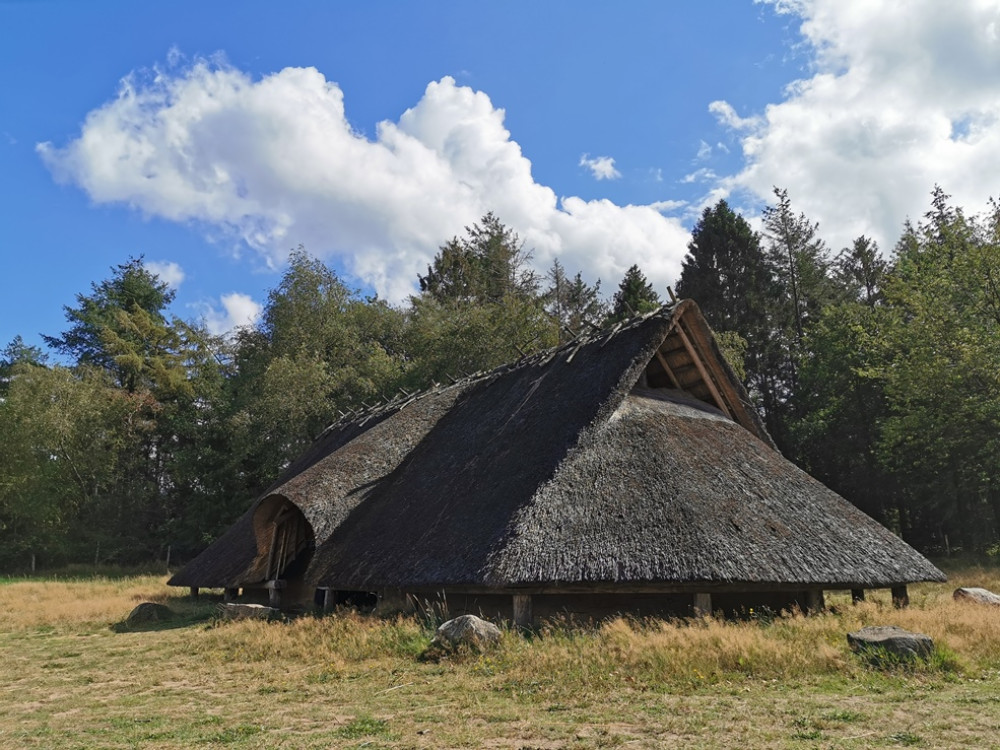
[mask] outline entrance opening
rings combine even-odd
[[[300,509],[285,497],[274,495],[264,500],[256,510],[253,522],[258,550],[255,579],[273,592],[279,591],[292,601],[299,598],[297,590],[310,561],[316,545],[312,527]]]

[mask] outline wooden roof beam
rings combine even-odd
[[[680,320],[676,320],[673,327],[678,333],[689,355],[696,366],[703,380],[720,410],[731,419],[733,418],[732,414],[706,369],[701,359],[683,328]]]
[[[678,380],[669,364],[659,349],[656,349],[656,357],[668,376],[674,387],[679,390],[683,390]]]

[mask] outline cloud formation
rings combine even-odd
[[[676,279],[689,235],[678,219],[664,216],[653,206],[618,206],[609,201],[557,196],[552,189],[533,180],[530,163],[504,126],[504,111],[493,106],[488,96],[447,78],[428,84],[422,98],[395,121],[380,121],[371,140],[349,126],[342,90],[313,68],[288,68],[257,80],[232,67],[200,60],[187,67],[124,78],[116,98],[87,114],[80,136],[62,148],[43,142],[36,149],[57,179],[78,184],[96,203],[124,203],[148,215],[229,232],[278,266],[292,247],[302,244],[314,255],[339,261],[349,272],[392,301],[414,292],[414,281],[443,243],[492,210],[535,250],[535,263],[544,270],[557,255],[567,268],[614,283],[633,262],[660,288]],[[611,159],[603,169],[615,172]]]
[[[251,325],[256,322],[263,309],[261,305],[247,295],[235,292],[221,296],[221,310],[213,304],[204,303],[196,306],[209,332],[215,335],[222,335],[227,334],[237,328]]]
[[[593,177],[598,180],[611,180],[620,178],[621,174],[614,166],[615,158],[604,156],[590,158],[588,154],[582,154],[579,165],[589,169]]]
[[[971,212],[985,209],[987,197],[998,192],[994,166],[1000,162],[1000,6],[993,0],[969,0],[960,3],[914,0],[903,5],[893,0],[846,3],[839,0],[767,0],[780,12],[801,17],[801,32],[813,57],[811,76],[788,85],[783,102],[770,105],[762,114],[740,117],[727,102],[713,102],[709,108],[721,123],[740,135],[746,165],[739,173],[721,182],[722,193],[745,191],[770,201],[772,186],[787,187],[794,207],[820,223],[820,230],[836,251],[862,233],[872,236],[888,251],[899,237],[905,219],[919,220],[928,209],[930,192],[936,183]]]
[[[171,288],[176,290],[184,280],[185,274],[182,268],[178,263],[170,261],[148,261],[144,260],[143,265],[149,272],[156,275],[161,281],[166,283]]]

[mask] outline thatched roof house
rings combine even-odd
[[[693,302],[683,301],[564,346],[447,387],[440,387],[335,424],[218,540],[169,581],[177,586],[285,590],[284,596],[302,600],[318,589],[329,591],[327,602],[356,591],[446,599],[451,613],[477,610],[525,621],[558,612],[602,614],[625,610],[651,614],[749,606],[821,606],[823,589],[891,588],[902,598],[907,582],[944,579],[942,573],[897,537],[776,452],[744,390],[720,354],[710,330]]]

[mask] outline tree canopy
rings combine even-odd
[[[399,307],[359,293],[322,262],[299,247],[269,295],[258,323],[221,338],[210,335],[202,325],[171,316],[172,289],[132,257],[65,307],[66,330],[44,338],[56,358],[16,337],[0,354],[0,567],[16,570],[36,554],[43,565],[82,560],[142,561],[174,551],[175,560],[194,553],[223,529],[332,421],[401,392],[409,393],[524,357],[602,324],[609,325],[658,307],[660,298],[637,264],[628,268],[610,300],[556,258],[542,277],[531,266],[532,251],[493,213],[441,245],[425,274],[416,277],[421,292]],[[778,189],[757,233],[725,200],[705,209],[694,226],[676,290],[696,300],[782,452],[927,553],[984,552],[1000,545],[1000,209],[970,217],[938,187],[922,220],[907,224],[890,258],[863,235],[835,254],[823,243],[821,227],[794,210],[787,192]]]

